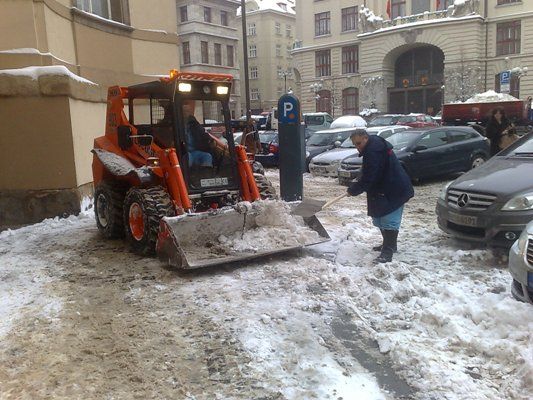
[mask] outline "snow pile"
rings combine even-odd
[[[381,23],[383,22],[383,18],[375,15],[373,11],[368,8],[363,6],[360,10],[360,14],[362,18],[371,23]]]
[[[54,66],[35,66],[16,69],[8,69],[0,70],[0,76],[19,76],[28,77],[34,80],[38,80],[42,76],[48,76],[52,75],[59,76],[65,76],[79,82],[92,85],[98,85],[91,81],[81,77],[73,73],[67,68],[61,65],[56,65]]]
[[[361,110],[359,114],[364,117],[367,117],[372,115],[373,114],[380,113],[380,111],[378,109],[374,108],[366,108],[362,110]]]
[[[258,214],[255,218],[257,228],[247,230],[243,233],[237,232],[230,236],[221,235],[218,240],[224,247],[229,248],[235,251],[252,251],[256,252],[289,247],[297,247],[319,241],[320,237],[317,232],[307,227],[304,222],[302,217],[291,215],[291,208],[287,203],[280,201],[267,200],[254,203],[253,207]]]
[[[477,94],[466,100],[465,103],[487,103],[492,102],[513,101],[518,101],[520,100],[508,94],[504,93],[498,93],[493,90],[488,91],[483,93]]]

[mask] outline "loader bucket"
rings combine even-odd
[[[267,201],[249,204],[245,210],[234,208],[223,208],[218,211],[183,215],[175,217],[166,217],[161,220],[160,232],[157,245],[157,252],[160,259],[174,267],[185,269],[192,269],[256,258],[297,249],[330,240],[330,237],[316,216],[305,218],[290,215],[291,211],[297,206],[298,202],[290,203]],[[276,215],[272,225],[272,212],[280,204],[284,205],[286,215]]]

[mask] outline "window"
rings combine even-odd
[[[357,26],[358,16],[357,6],[352,6],[354,7],[343,8],[342,11],[342,32],[357,30]]]
[[[77,8],[86,12],[94,14],[104,18],[113,20],[122,23],[129,24],[129,15],[128,0],[76,0],[76,6]]]
[[[523,0],[498,0],[497,3],[497,5],[499,5],[515,3],[521,2]]]
[[[221,25],[226,26],[228,26],[228,15],[227,11],[222,10],[221,12],[220,10],[220,15]]]
[[[292,49],[292,45],[291,47],[290,45],[286,47],[287,52],[287,56],[288,58],[292,58],[292,54],[291,53]]]
[[[277,74],[278,78],[282,78],[283,71],[282,67],[278,65],[277,68]]]
[[[342,74],[350,74],[358,72],[358,46],[351,46],[347,47],[342,47]]]
[[[393,19],[397,17],[401,17],[405,16],[406,10],[406,1],[404,0],[391,0],[391,19]]]
[[[208,42],[202,41],[201,42],[201,62],[205,64],[207,64],[209,63],[208,46]]]
[[[276,4],[284,11],[287,11],[287,5],[284,3],[279,2],[279,3]]]
[[[256,34],[256,27],[255,23],[249,23],[248,26],[248,36],[255,36]]]
[[[466,140],[477,138],[480,136],[477,133],[468,131],[453,130],[449,130],[451,131],[448,131],[450,143],[459,142]]]
[[[500,56],[499,55],[516,54],[520,53],[521,35],[521,23],[518,19],[518,21],[512,21],[510,22],[497,24],[496,56]]]
[[[281,35],[281,24],[279,22],[275,22],[275,32],[277,35]]]
[[[280,44],[276,44],[276,57],[281,57],[281,46]]]
[[[228,45],[226,46],[227,56],[227,66],[234,67],[234,49],[232,45]]]
[[[319,112],[326,112],[331,115],[331,92],[328,90],[322,90],[317,93],[318,97],[316,107],[316,111]]]
[[[342,97],[343,115],[356,115],[358,112],[358,90],[354,87],[350,87],[352,88],[347,88],[342,91]]]
[[[323,35],[330,34],[330,12],[322,12],[324,13],[315,14],[315,36],[319,36]]]
[[[260,96],[259,93],[259,89],[255,88],[252,88],[250,91],[250,100],[255,100],[255,101],[259,100]]]
[[[222,65],[222,48],[221,44],[215,43],[214,45],[214,49],[215,65]]]
[[[257,56],[257,49],[255,44],[251,44],[250,46],[249,44],[249,58],[256,58]]]
[[[183,42],[182,46],[182,50],[183,64],[189,64],[191,63],[190,54],[190,47],[189,42]]]
[[[434,131],[425,135],[421,138],[417,144],[418,145],[424,146],[429,149],[443,145],[448,144],[448,138],[445,130],[440,130],[438,131]]]
[[[292,26],[290,25],[286,25],[286,37],[292,37]]]
[[[327,76],[331,76],[331,61],[330,50],[324,50],[320,51],[315,51],[315,72],[316,77]]]
[[[250,79],[258,79],[258,68],[257,66],[254,66],[250,67]]]
[[[188,10],[186,5],[180,7],[180,18],[181,22],[185,22],[188,21]]]
[[[430,4],[430,0],[412,0],[412,5],[411,14],[420,14],[425,12],[429,12],[431,7]]]
[[[210,23],[212,22],[211,13],[211,8],[209,7],[204,6],[203,8],[204,12],[204,21]]]
[[[454,4],[454,0],[439,0],[439,3],[438,1],[437,5],[438,10],[447,10],[449,6],[453,5]]]

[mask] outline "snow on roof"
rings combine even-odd
[[[66,76],[76,81],[92,85],[98,85],[93,82],[79,76],[73,73],[68,69],[64,66],[60,65],[56,65],[54,66],[34,66],[17,69],[10,69],[0,70],[0,76],[22,76],[29,77],[34,80],[38,80],[38,78],[42,76],[51,75]]]
[[[348,115],[339,117],[332,122],[330,127],[331,129],[338,128],[349,128],[353,127],[362,128],[366,128],[367,124],[363,118],[359,116]]]
[[[256,11],[271,10],[283,13],[291,14],[295,14],[295,2],[292,0],[247,0],[246,3],[247,9],[247,13],[252,11]],[[241,16],[241,9],[240,6],[237,10],[237,16]]]
[[[465,103],[487,103],[491,102],[512,101],[517,101],[520,100],[508,94],[502,93],[498,93],[493,90],[488,91],[483,93],[477,94],[466,100]]]

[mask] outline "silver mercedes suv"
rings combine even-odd
[[[513,296],[519,300],[533,304],[533,221],[528,224],[526,228],[522,233],[519,239],[513,245],[509,254],[509,269],[513,279],[511,290]]]

